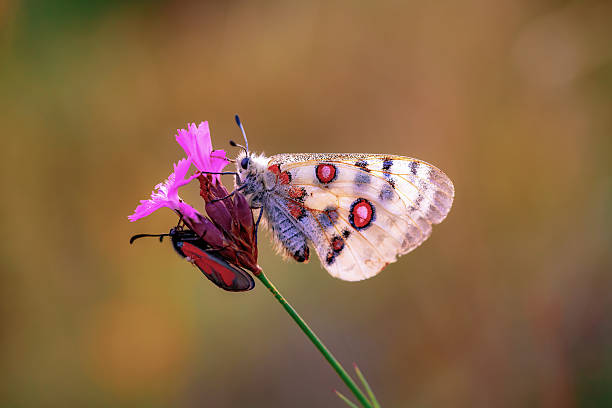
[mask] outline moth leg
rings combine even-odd
[[[188,237],[184,237],[183,236],[182,241],[188,242],[186,241],[196,241],[202,239],[199,236],[195,235],[194,236]]]

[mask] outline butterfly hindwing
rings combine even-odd
[[[284,205],[300,216],[298,220],[302,229],[312,243],[323,265],[333,276],[346,280],[362,280],[377,274],[386,264],[395,261],[397,257],[414,249],[427,239],[431,233],[431,225],[441,222],[446,216],[452,204],[454,189],[451,181],[440,170],[422,161],[401,156],[356,154],[298,154],[273,156],[268,165],[278,167],[277,171],[286,180],[274,191],[285,200]]]

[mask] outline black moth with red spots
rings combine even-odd
[[[252,277],[244,270],[240,267],[231,264],[219,254],[219,251],[215,250],[194,231],[180,227],[176,227],[171,229],[168,234],[138,234],[131,237],[130,243],[139,238],[152,236],[159,237],[161,242],[164,236],[170,236],[172,244],[176,252],[182,257],[187,259],[199,269],[209,280],[222,289],[234,292],[248,291],[254,288],[255,284]]]
[[[352,227],[358,230],[364,229],[370,226],[375,219],[375,208],[373,204],[368,200],[363,198],[357,198],[351,205],[349,213],[349,221]]]

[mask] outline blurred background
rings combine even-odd
[[[315,260],[306,265],[284,262],[273,252],[265,233],[260,240],[260,265],[347,368],[357,361],[385,407],[599,407],[612,405],[612,47],[612,4],[606,1],[316,2],[4,1],[0,3],[0,102],[2,199],[0,261],[0,405],[8,407],[98,406],[129,407],[343,407],[333,391],[347,389],[262,285],[245,294],[221,292],[172,251],[170,244],[150,239],[128,245],[131,234],[167,232],[177,218],[167,210],[132,224],[126,218],[184,154],[172,136],[189,122],[209,121],[215,146],[236,153],[226,142],[240,137],[232,116],[240,112],[253,150],[272,154],[284,152],[364,152],[397,154],[421,158],[442,168],[456,184],[455,204],[449,216],[422,247],[393,264],[375,278],[355,284],[332,279]],[[197,190],[182,195],[197,204]]]

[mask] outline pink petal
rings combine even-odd
[[[197,127],[194,123],[188,124],[187,130],[183,129],[177,129],[176,139],[198,170],[202,172],[220,172],[229,163],[226,158],[226,154],[224,150],[212,150],[212,146],[208,122],[202,122]],[[214,178],[218,180],[219,176],[215,174]]]
[[[229,162],[226,158],[226,152],[223,150],[215,150],[211,152],[210,165],[210,172],[220,172],[226,167]]]
[[[174,172],[170,177],[174,176],[172,181],[174,181],[168,190],[168,196],[173,202],[177,202],[181,199],[178,196],[178,188],[179,188],[187,184],[199,175],[197,173],[185,179],[185,177],[191,165],[191,161],[188,157],[187,159],[181,159],[178,163],[174,165]]]
[[[197,220],[200,215],[200,213],[195,209],[181,200],[178,206],[178,210],[183,217],[184,218],[188,220]]]
[[[155,190],[153,191],[149,200],[141,200],[137,207],[132,215],[127,218],[132,222],[149,215],[161,208],[166,207],[176,211],[177,209],[185,217],[193,219],[197,219],[198,212],[192,207],[182,201],[178,195],[178,188],[188,183],[198,175],[195,174],[185,179],[185,176],[188,171],[191,164],[191,159],[183,159],[174,165],[174,172],[170,175],[166,181],[155,186]]]

